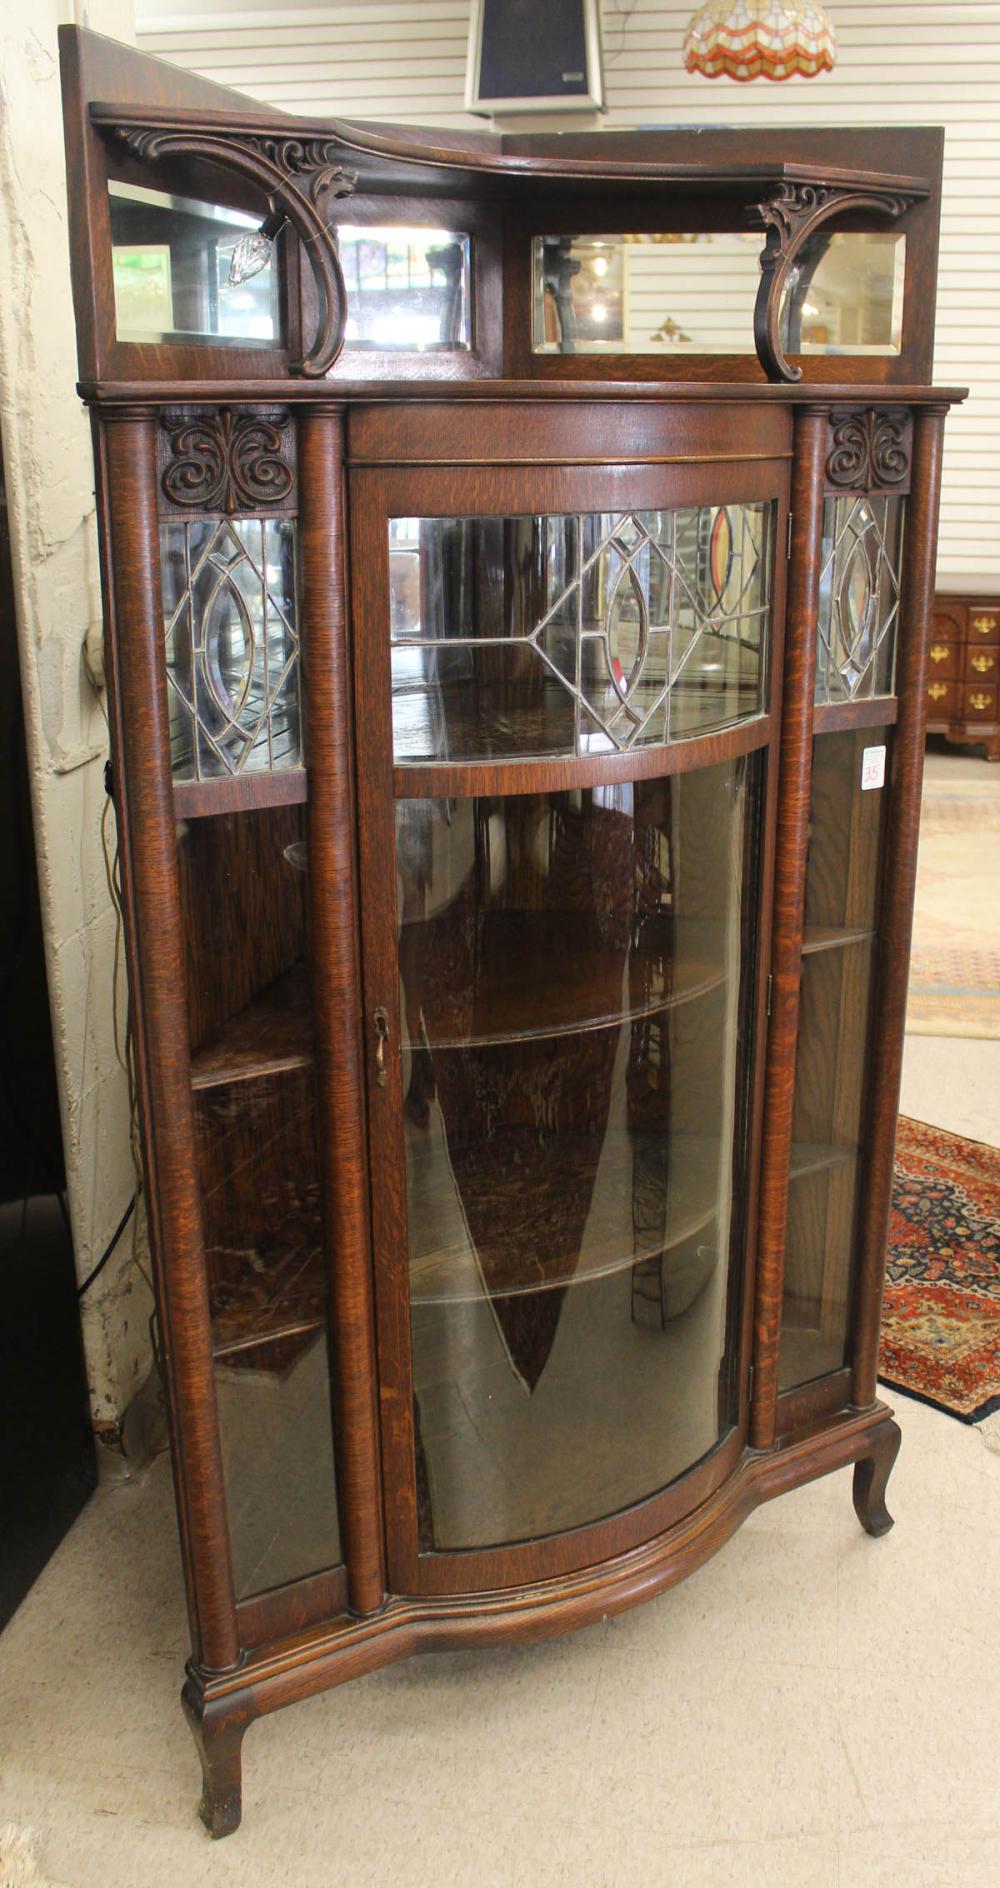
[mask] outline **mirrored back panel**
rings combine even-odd
[[[272,345],[281,337],[278,278],[272,245],[259,237],[260,219],[236,210],[112,180],[108,185],[117,337],[119,341],[160,343],[191,338],[203,342],[232,342],[241,345]]]
[[[469,349],[471,342],[471,246],[469,234],[438,228],[340,223],[337,229],[337,246],[347,292],[348,309],[344,343],[349,348],[405,351]]]
[[[763,239],[759,231],[714,230],[681,232],[534,236],[532,244],[532,348],[541,354],[754,354],[754,306],[760,283],[760,257]],[[860,232],[821,230],[802,250],[791,272],[780,315],[781,342],[785,352],[824,355],[898,355],[901,347],[906,236],[894,231]]]

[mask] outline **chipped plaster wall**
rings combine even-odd
[[[126,1083],[115,1053],[112,998],[115,922],[106,882],[100,835],[106,732],[102,709],[82,669],[81,652],[86,631],[101,617],[89,424],[75,392],[76,352],[68,257],[66,192],[56,28],[69,19],[125,41],[134,37],[132,0],[94,0],[77,8],[51,0],[0,8],[0,416],[9,497],[23,693],[55,1055],[59,1081],[70,1212],[79,1278],[85,1278],[104,1251],[133,1192]],[[84,1300],[83,1323],[93,1415],[100,1431],[112,1435],[148,1367],[150,1298],[128,1233]]]

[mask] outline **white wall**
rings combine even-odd
[[[76,394],[76,344],[70,289],[66,190],[56,29],[74,10],[56,0],[6,7],[0,21],[0,413],[9,500],[25,720],[70,1210],[79,1277],[84,1278],[102,1254],[133,1192],[126,1085],[115,1055],[112,1025],[114,926],[100,842],[106,731],[98,700],[82,674],[81,648],[89,624],[101,619],[89,422]],[[126,1237],[84,1301],[83,1322],[93,1417],[101,1430],[112,1433],[147,1366],[150,1299]],[[131,0],[89,0],[85,22],[121,40],[132,36]]]
[[[694,1],[625,0],[604,7],[610,127],[658,124],[942,124],[947,132],[935,378],[941,383],[971,385],[971,401],[950,418],[946,452],[939,576],[962,587],[1000,586],[1000,281],[1000,4],[913,4],[911,0],[829,0],[841,47],[835,72],[815,80],[741,85],[689,76],[683,69],[682,40]],[[137,0],[138,44],[220,82],[291,112],[458,126],[475,123],[462,110],[469,0],[330,0],[321,7],[287,7],[270,0]]]

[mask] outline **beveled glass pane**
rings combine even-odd
[[[821,232],[801,249],[791,272],[778,320],[785,352],[821,355],[897,356],[901,350],[905,270],[906,238],[902,233],[885,230],[874,232]]]
[[[824,510],[816,682],[816,700],[823,703],[887,695],[893,690],[896,636],[899,615],[904,498],[897,495],[846,495],[825,500]]]
[[[229,1530],[237,1598],[339,1565],[341,1559],[332,1433],[327,1331],[327,1278],[322,1215],[313,1055],[303,808],[291,807],[189,820],[178,828],[179,871],[188,951],[194,1120],[207,1284]]]
[[[531,1537],[599,1518],[656,1491],[712,1450],[734,1421],[736,1387],[730,1342],[738,1284],[728,1262],[745,1158],[736,1047],[750,982],[743,862],[755,823],[760,764],[758,757],[663,780],[561,794],[397,803],[397,858],[407,1212],[422,1548],[466,1547]]]
[[[634,354],[754,353],[753,313],[760,277],[762,234],[738,231],[547,236],[533,238],[533,351],[537,353]]]
[[[782,1390],[841,1367],[848,1359],[865,1099],[869,1073],[869,1036],[886,792],[861,789],[866,749],[888,746],[889,729],[824,734],[815,739],[800,1014],[793,1122],[793,1142],[779,1375]]]
[[[302,766],[299,651],[295,581],[295,521],[288,519],[197,518],[162,523],[160,539],[172,764],[175,779],[199,780]]]
[[[758,231],[690,231],[686,232],[537,236],[532,240],[534,353],[622,354],[752,354],[763,235]],[[889,230],[869,233],[820,231],[801,249],[791,272],[778,317],[784,352],[823,355],[896,355],[901,349],[906,236]]]
[[[274,343],[280,332],[277,280],[271,248],[259,246],[260,266],[252,276],[241,276],[239,246],[253,238],[263,218],[208,203],[175,196],[113,181],[108,184],[117,334],[119,341],[162,342],[189,340],[227,342],[242,346]]]
[[[390,619],[392,643],[394,746],[396,763],[607,753],[669,742],[754,716],[764,710],[774,504],[757,501],[674,511],[505,518],[396,518],[389,526]]]
[[[439,228],[337,224],[337,245],[349,301],[345,337],[348,348],[403,350],[464,349],[470,346],[470,240],[468,235]]]

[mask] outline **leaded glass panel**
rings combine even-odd
[[[817,703],[859,700],[893,693],[896,632],[899,611],[903,500],[899,495],[844,495],[826,500],[824,512],[816,686]]]
[[[161,555],[172,758],[175,780],[206,780],[302,766],[300,671],[295,588],[295,522],[289,519],[201,518],[166,522],[161,526]]]
[[[759,714],[765,706],[767,627],[770,603],[774,503],[757,502],[674,510],[560,516],[392,519],[389,528],[394,741],[396,762],[610,753],[669,742]]]

